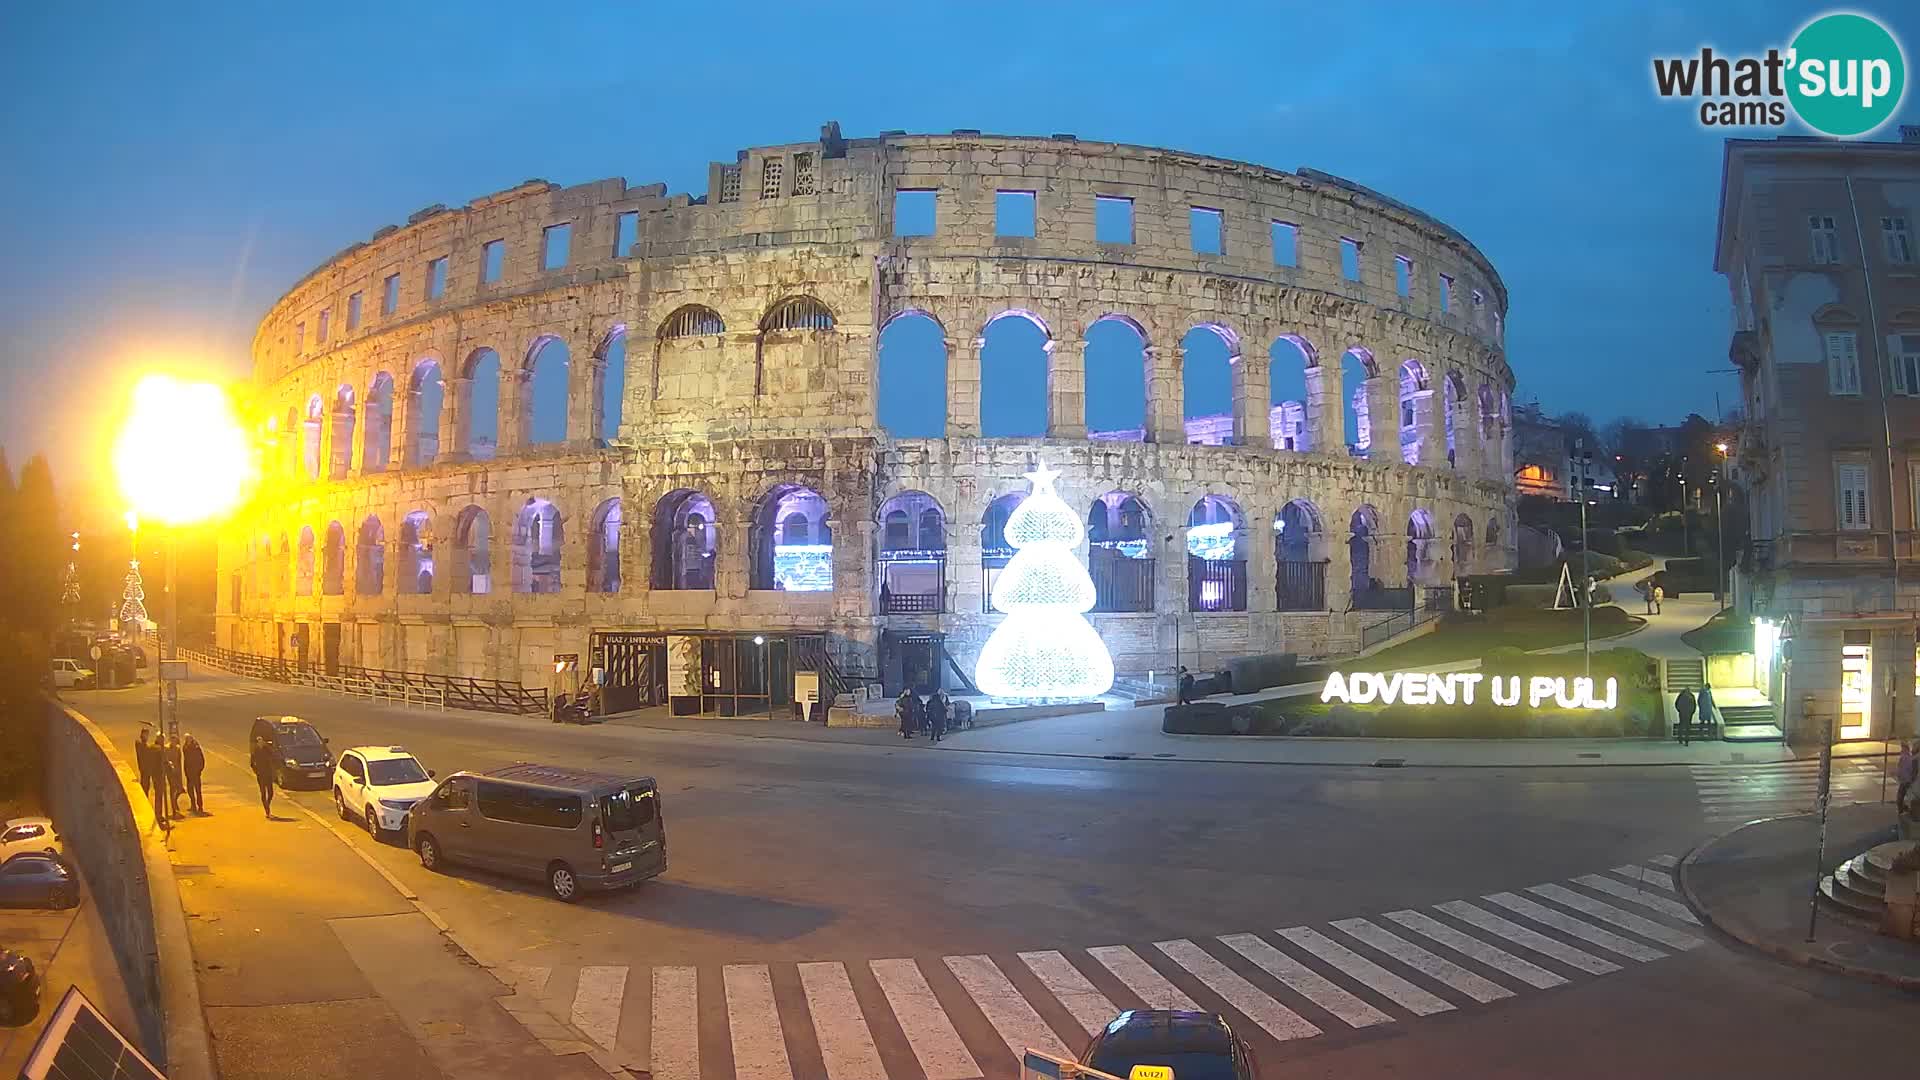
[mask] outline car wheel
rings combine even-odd
[[[351,817],[346,807],[340,790],[336,787],[333,792],[333,796],[339,818],[344,821],[350,821]]]
[[[435,839],[429,834],[424,834],[416,841],[416,851],[423,867],[429,870],[436,871],[440,869],[440,853]]]
[[[378,818],[370,805],[364,812],[364,824],[369,834],[376,843],[381,839],[382,831],[378,823]]]
[[[578,899],[579,891],[579,884],[574,872],[569,866],[563,863],[555,863],[548,869],[548,878],[550,889],[556,899],[570,903]]]

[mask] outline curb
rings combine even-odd
[[[1690,879],[1691,868],[1702,853],[1715,844],[1745,829],[1770,822],[1812,816],[1808,813],[1770,817],[1745,823],[1711,838],[1692,849],[1679,863],[1676,875],[1680,893],[1688,905],[1710,929],[1749,948],[1778,960],[1808,969],[1824,971],[1913,993],[1920,993],[1920,976],[1910,976],[1868,968],[1758,938],[1715,917],[1694,891]]]

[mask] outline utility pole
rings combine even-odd
[[[1592,450],[1585,448],[1584,438],[1575,440],[1574,469],[1573,483],[1580,508],[1582,567],[1582,573],[1579,585],[1583,614],[1583,661],[1587,678],[1591,681],[1591,612],[1592,598],[1590,567],[1590,551],[1587,510],[1587,490],[1591,483]]]
[[[1724,441],[1714,444],[1719,458],[1718,466],[1709,479],[1713,482],[1715,497],[1717,538],[1716,549],[1717,597],[1719,601],[1719,611],[1724,612],[1727,607],[1726,587],[1728,580],[1728,571],[1725,558],[1723,506],[1722,497],[1723,479],[1729,444]]]

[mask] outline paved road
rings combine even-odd
[[[1834,1047],[1804,1033],[1870,1042],[1867,1018],[1920,1020],[1915,1003],[1738,955],[1686,920],[1662,882],[1663,864],[1722,827],[1702,785],[1728,782],[1684,768],[1392,769],[1050,759],[908,745],[825,744],[621,727],[556,727],[538,719],[413,713],[236,680],[205,679],[184,696],[183,717],[211,749],[238,762],[251,716],[288,711],[312,718],[337,750],[361,743],[403,743],[440,772],[530,759],[652,773],[660,778],[671,853],[670,874],[635,891],[563,908],[528,885],[472,874],[431,875],[391,842],[374,851],[377,860],[455,926],[486,962],[505,966],[590,1036],[657,1077],[1011,1076],[1014,1041],[1077,1047],[1097,1012],[1163,998],[1227,1007],[1255,1037],[1264,1061],[1297,1063],[1305,1075],[1401,1075],[1443,1059],[1477,1075],[1617,1075],[1617,1069],[1722,1071],[1730,1056],[1747,1075],[1787,1075],[1821,1061]],[[71,695],[118,740],[153,713],[143,691]],[[326,794],[299,795],[300,802],[329,812]]]

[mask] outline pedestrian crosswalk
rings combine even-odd
[[[1743,822],[1771,816],[1804,813],[1814,809],[1819,781],[1819,761],[1811,760],[1744,765],[1690,765],[1700,807],[1708,823]],[[1832,763],[1831,806],[1878,802],[1881,797],[1881,759],[1869,758],[1836,758]],[[1887,785],[1889,799],[1893,787]]]
[[[537,997],[599,1047],[658,1080],[789,1080],[794,1077],[858,1080],[920,1075],[930,1080],[997,1080],[1018,1076],[1020,1056],[1028,1047],[1071,1058],[1120,1010],[1145,1006],[1223,1012],[1256,1046],[1392,1025],[1570,986],[1702,946],[1698,922],[1672,889],[1671,856],[1555,882],[1381,914],[1214,937],[1008,953],[712,966],[514,965],[507,972],[519,992]]]

